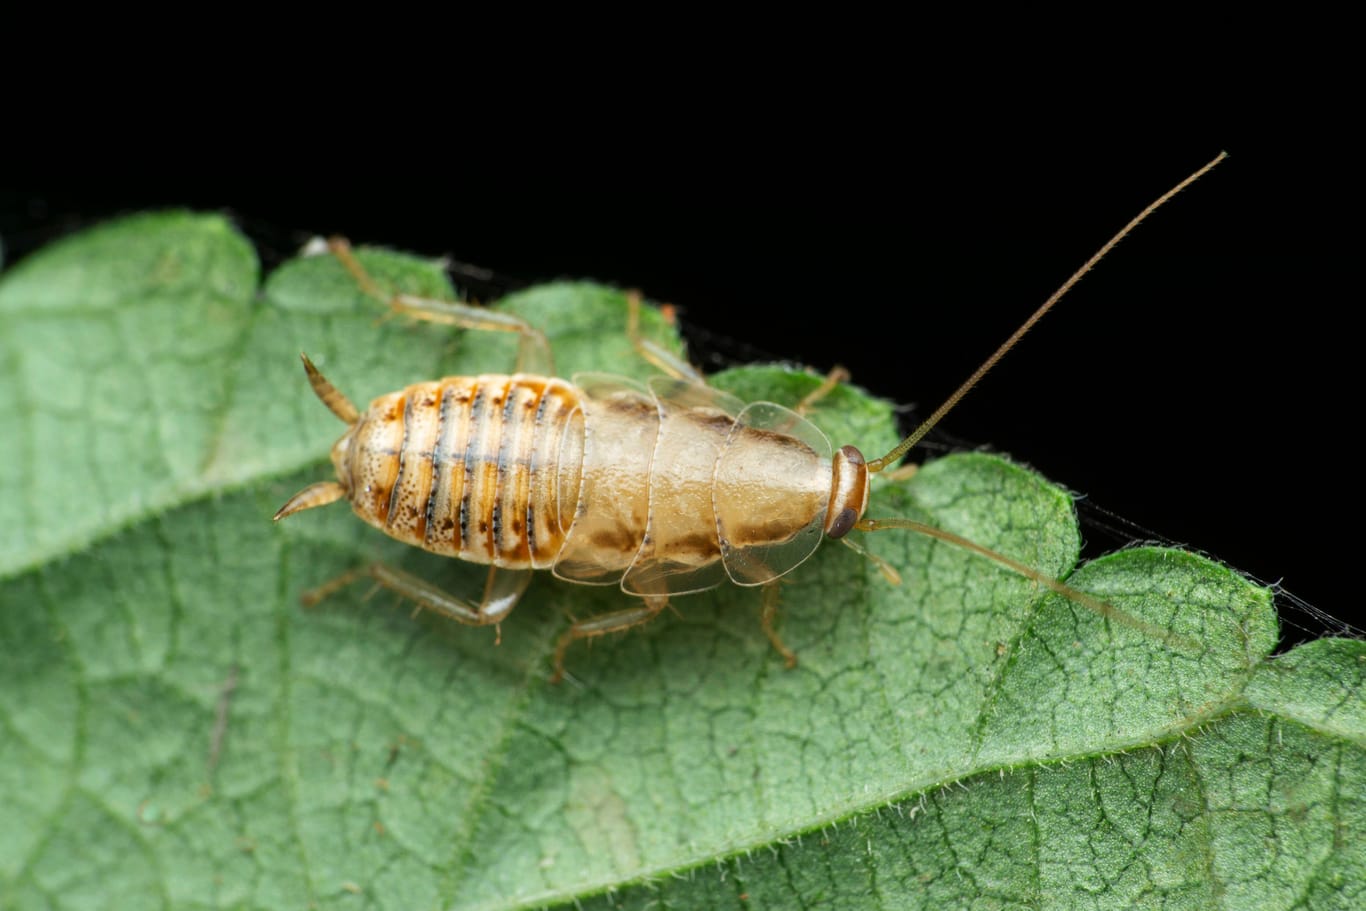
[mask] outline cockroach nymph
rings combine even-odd
[[[607,374],[579,374],[569,381],[552,377],[550,349],[544,334],[516,317],[457,302],[382,293],[341,239],[328,245],[362,288],[401,314],[463,328],[516,332],[520,342],[515,374],[455,376],[419,383],[374,399],[362,413],[303,356],[309,382],[318,398],[349,428],[331,449],[336,478],[306,487],[278,510],[275,520],[344,498],[363,520],[403,543],[491,567],[481,598],[456,596],[414,576],[377,563],[352,570],[303,596],[310,603],[364,575],[424,608],[469,625],[499,624],[516,605],[537,569],[578,584],[616,584],[639,604],[576,622],[561,635],[555,654],[553,681],[563,678],[565,650],[574,642],[643,624],[664,609],[671,596],[700,592],[727,582],[762,588],[762,629],[790,668],[797,659],[775,630],[779,579],[807,559],[825,538],[838,539],[878,564],[884,575],[896,582],[896,571],[847,537],[850,532],[901,528],[941,539],[999,564],[1092,610],[1172,644],[1173,635],[999,553],[946,531],[907,519],[868,519],[869,475],[889,468],[914,446],[1069,289],[1145,217],[1224,158],[1223,153],[1145,208],[1081,267],[926,420],[890,452],[869,461],[851,444],[837,448],[802,415],[846,376],[838,368],[793,410],[766,401],[746,404],[710,386],[691,365],[643,338],[638,331],[639,297],[630,295],[628,333],[636,350],[663,371],[647,384]],[[894,472],[907,477],[916,467],[907,464]]]

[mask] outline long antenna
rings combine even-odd
[[[1222,151],[1218,156],[1169,190],[1141,211],[1095,253],[1056,291],[928,418],[905,439],[886,455],[867,463],[868,472],[878,472],[897,460],[924,437],[989,371],[1070,289],[1144,219],[1228,156]]]

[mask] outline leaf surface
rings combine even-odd
[[[1327,639],[1270,659],[1278,635],[1270,594],[1223,567],[1177,550],[1134,548],[1077,569],[1078,534],[1069,497],[1037,476],[992,455],[938,459],[905,483],[876,485],[870,515],[912,517],[947,528],[1083,588],[1190,645],[1178,647],[1100,617],[978,557],[904,531],[862,537],[904,577],[891,587],[868,560],[829,542],[784,584],[780,628],[802,663],[789,673],[760,631],[758,593],[733,587],[683,599],[644,630],[574,648],[568,684],[548,686],[549,656],[566,620],[622,607],[621,593],[538,578],[501,633],[413,617],[357,584],[306,612],[297,595],[364,561],[383,558],[460,593],[479,590],[483,570],[402,548],[334,506],[272,525],[270,515],[295,490],[331,474],[324,455],[341,427],[310,393],[297,360],[302,349],[357,403],[423,378],[512,369],[514,339],[390,321],[329,256],[295,259],[259,283],[251,247],[220,217],[168,212],[125,220],[69,239],[13,267],[0,287],[0,695],[0,905],[7,907],[169,907],[587,908],[1360,907],[1366,874],[1366,647]],[[626,340],[624,296],[603,286],[564,283],[535,288],[499,304],[547,329],[563,376],[585,369],[650,376]],[[890,406],[841,386],[811,416],[833,439],[878,455],[897,438]],[[713,379],[742,398],[795,404],[820,378],[784,368],[749,367]],[[436,264],[372,250],[362,260],[382,284],[446,298],[452,293]],[[679,351],[672,329],[649,309],[647,334]]]

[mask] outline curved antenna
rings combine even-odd
[[[346,496],[346,490],[340,483],[333,481],[317,482],[297,493],[279,509],[272,519],[277,522],[298,512],[330,504]]]
[[[1145,208],[1122,228],[1094,254],[1056,291],[926,420],[890,452],[867,463],[868,472],[879,472],[898,459],[925,436],[986,374],[1068,291],[1146,217],[1227,157],[1227,152],[1221,152],[1218,156],[1169,190]]]

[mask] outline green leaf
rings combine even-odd
[[[16,265],[0,282],[0,810],[0,907],[674,908],[1361,907],[1366,881],[1366,645],[1327,639],[1269,658],[1278,634],[1270,594],[1227,569],[1174,549],[1129,549],[1076,570],[1079,537],[1068,496],[1036,476],[993,455],[960,455],[930,463],[909,482],[876,485],[870,515],[914,517],[949,529],[1089,591],[1191,646],[1172,645],[1086,610],[978,557],[908,532],[882,532],[861,539],[903,575],[892,587],[869,560],[828,543],[784,584],[780,630],[802,661],[788,672],[760,630],[757,592],[731,587],[684,599],[645,629],[572,649],[568,684],[549,686],[549,654],[567,619],[621,607],[620,592],[538,579],[500,634],[417,617],[356,585],[305,611],[297,595],[368,559],[390,560],[455,591],[477,591],[482,569],[414,552],[361,525],[341,505],[272,524],[269,516],[293,491],[331,474],[325,456],[340,427],[311,394],[296,359],[302,349],[356,402],[435,375],[510,370],[513,339],[387,320],[330,256],[294,259],[260,290],[252,249],[221,217],[168,213],[131,218],[70,239]],[[500,303],[548,330],[562,375],[585,369],[650,375],[625,338],[625,298],[597,285],[556,283]],[[891,407],[844,386],[820,402],[812,417],[835,440],[879,454],[897,437]],[[730,370],[714,383],[748,398],[796,403],[820,378],[779,367]],[[436,264],[373,250],[362,259],[379,281],[417,293],[452,294]],[[670,327],[651,309],[647,334],[677,349]]]

